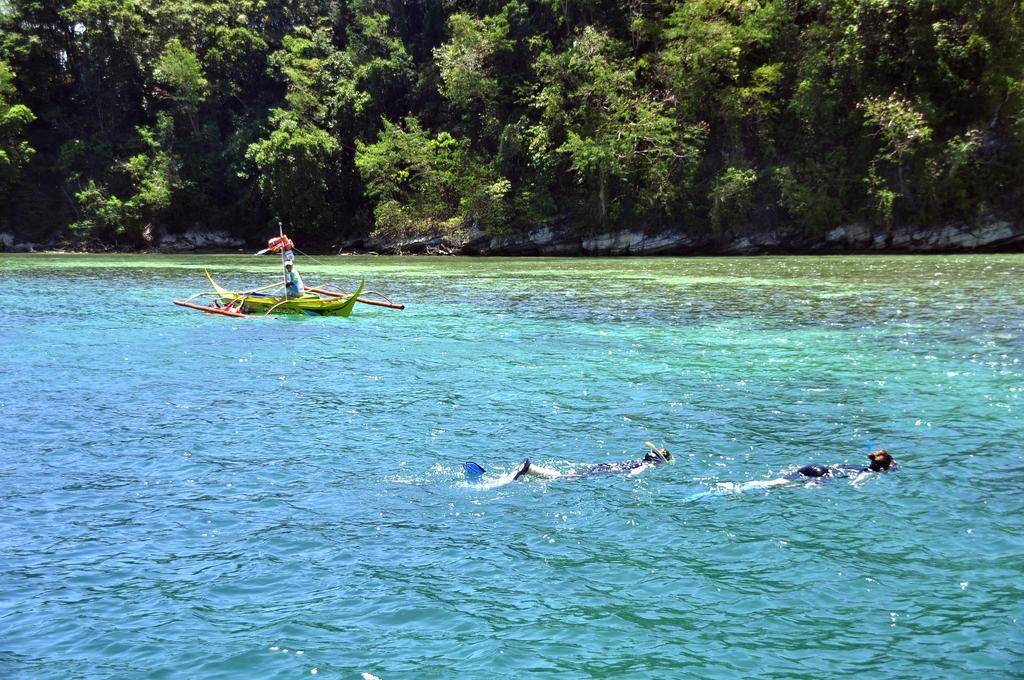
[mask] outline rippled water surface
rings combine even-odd
[[[230,287],[266,283],[273,260],[239,256],[182,257],[0,256],[0,530],[0,677],[297,678],[301,677],[498,678],[835,677],[1021,677],[1024,673],[1024,256],[702,259],[467,259],[299,258],[306,283],[328,280],[354,287],[360,278],[408,306],[403,312],[360,305],[351,318],[230,319],[184,310],[169,303],[205,288],[203,266]],[[806,463],[863,462],[868,442],[892,451],[903,469],[867,480],[704,495],[719,483],[767,479]],[[647,439],[669,446],[677,461],[638,476],[487,484],[525,458],[564,471],[641,456]],[[465,479],[459,463],[472,458],[491,471],[480,485]]]

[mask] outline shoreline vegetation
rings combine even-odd
[[[641,3],[472,0],[457,5],[366,0],[8,0],[0,3],[0,250],[243,251],[276,233],[278,222],[308,252],[506,255],[569,255],[1016,251],[1024,248],[1024,7],[1015,0],[945,3],[918,0],[694,0]]]

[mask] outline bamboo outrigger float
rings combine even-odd
[[[224,288],[215,282],[207,270],[203,270],[214,291],[198,293],[184,300],[172,300],[173,304],[209,313],[239,318],[280,313],[348,317],[357,303],[402,310],[404,305],[395,303],[379,292],[364,289],[365,281],[361,282],[356,291],[350,294],[331,284],[324,284],[318,287],[302,286],[300,293],[296,284],[289,295],[285,281],[301,282],[297,275],[291,278],[287,266],[291,265],[293,260],[291,240],[281,232],[280,236],[270,240],[267,248],[256,254],[280,251],[286,279],[260,288],[243,291],[232,291]],[[206,300],[205,305],[197,300]]]

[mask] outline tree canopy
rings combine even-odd
[[[792,224],[812,233],[845,221],[930,224],[1024,206],[1024,10],[1017,0],[934,3],[930,0],[586,0],[468,0],[408,3],[367,0],[0,0],[0,228],[33,237],[90,237],[136,244],[155,230],[176,231],[199,225],[259,239],[278,218],[313,247],[371,233],[408,236],[477,229],[505,235],[555,218],[586,234],[621,226],[739,233],[763,224]]]

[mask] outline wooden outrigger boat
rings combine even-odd
[[[350,295],[325,291],[325,294],[305,290],[300,297],[288,297],[265,292],[273,288],[280,288],[282,284],[276,283],[264,288],[245,291],[233,291],[225,289],[214,281],[208,272],[204,272],[214,289],[210,292],[199,293],[183,301],[173,300],[174,304],[211,313],[237,317],[244,317],[254,315],[268,315],[274,313],[294,313],[319,316],[337,316],[348,317],[363,291],[363,282],[354,294]],[[210,304],[201,304],[194,301],[201,299],[208,299]]]
[[[302,314],[316,316],[335,316],[348,317],[357,303],[403,310],[405,305],[395,303],[377,291],[364,291],[365,281],[361,282],[357,290],[351,294],[338,290],[336,286],[329,284],[318,287],[303,286],[301,295],[285,295],[285,282],[279,281],[264,287],[243,291],[232,291],[224,288],[215,282],[207,270],[203,270],[214,291],[198,293],[184,300],[172,300],[173,304],[214,314],[234,317],[265,316],[276,313]],[[270,239],[270,247],[258,254],[271,250],[278,252],[290,251],[292,244],[282,232],[281,238]]]

